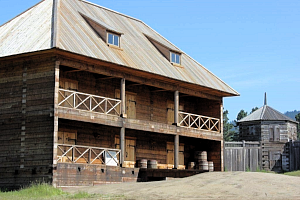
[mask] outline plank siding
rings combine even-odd
[[[0,89],[1,93],[0,98],[0,110],[1,114],[0,121],[0,133],[1,131],[0,141],[3,145],[1,146],[0,165],[0,188],[13,189],[28,184],[32,181],[39,181],[51,182],[52,170],[52,164],[53,118],[51,114],[53,107],[53,101],[54,91],[53,87],[54,79],[54,63],[52,57],[40,57],[39,59],[20,61],[8,61],[0,63]]]

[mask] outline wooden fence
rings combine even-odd
[[[226,171],[255,171],[262,168],[261,164],[262,156],[261,146],[260,142],[252,141],[251,142],[247,141],[242,141],[240,142],[224,142],[224,166]]]
[[[289,142],[290,152],[290,171],[300,170],[300,141],[296,141],[292,142]]]
[[[258,169],[262,169],[276,171],[278,172],[283,171],[291,171],[300,170],[300,141],[291,141],[286,143],[270,142],[246,141],[242,141],[240,142],[224,142],[224,166],[226,171],[255,171]]]

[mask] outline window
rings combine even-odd
[[[108,39],[107,40],[108,44],[111,44],[119,47],[120,36],[112,33],[108,33]]]
[[[172,52],[170,52],[171,56],[171,58],[170,58],[172,63],[175,63],[180,65],[180,54]]]

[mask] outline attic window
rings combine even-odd
[[[120,46],[120,37],[119,35],[108,32],[107,35],[108,35],[107,38],[107,43],[118,47]]]
[[[180,54],[178,53],[172,52],[171,50],[170,55],[170,62],[173,63],[180,65]]]

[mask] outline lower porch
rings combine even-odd
[[[124,155],[124,162],[120,162],[121,149],[120,146],[120,128],[97,124],[63,119],[59,119],[59,123],[57,153],[56,159],[57,165],[55,178],[57,186],[80,185],[89,185],[114,182],[163,180],[167,177],[185,177],[206,171],[199,167],[199,162],[195,156],[199,151],[203,151],[207,152],[207,161],[212,161],[214,166],[214,171],[221,171],[222,167],[221,154],[222,156],[222,146],[221,141],[216,141],[204,139],[179,136],[179,165],[177,169],[174,169],[174,139],[175,135],[169,134],[163,134],[130,129],[126,129]],[[157,165],[154,167],[149,166],[145,168],[140,165],[140,161],[156,161]],[[191,167],[191,163],[194,163],[195,167]]]

